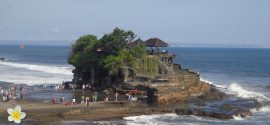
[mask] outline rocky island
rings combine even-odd
[[[93,47],[86,47],[85,51],[89,53],[88,48],[92,48],[92,55],[86,58],[88,66],[81,67],[71,60],[78,56],[74,53],[70,58],[70,63],[75,66],[73,83],[77,85],[89,84],[95,88],[103,90],[108,88],[113,94],[115,91],[125,94],[135,88],[138,89],[139,93],[137,97],[142,103],[153,104],[167,109],[180,115],[190,115],[207,116],[220,119],[232,119],[237,116],[244,117],[252,115],[250,109],[254,109],[258,110],[262,105],[256,100],[245,99],[237,98],[233,95],[229,95],[219,91],[215,86],[200,80],[200,74],[189,69],[183,69],[180,64],[174,63],[174,58],[177,56],[167,51],[168,44],[159,38],[151,38],[145,41],[139,38],[133,41],[135,34],[131,31],[127,31],[117,28],[115,28],[112,33],[104,35],[100,40],[94,40],[88,44]],[[76,44],[73,45],[73,53],[78,47],[87,36],[84,36],[79,39]],[[185,108],[175,106],[180,103],[189,104]],[[96,41],[96,46],[92,43]]]

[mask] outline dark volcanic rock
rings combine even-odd
[[[261,105],[258,101],[251,99],[239,99],[235,100],[227,100],[219,101],[213,104],[209,104],[208,106],[200,107],[184,108],[179,108],[175,109],[175,113],[179,115],[190,115],[203,116],[215,118],[220,119],[233,119],[233,116],[238,116],[245,117],[253,115],[250,109],[257,109],[261,107]]]
[[[229,112],[217,109],[211,108],[185,108],[183,109],[176,109],[175,112],[176,114],[181,115],[188,115],[203,116],[211,117],[219,119],[232,119],[233,117],[233,115],[231,115],[231,112]]]
[[[217,88],[212,85],[210,90],[199,96],[198,98],[205,99],[224,99],[232,97],[232,96],[227,94],[223,92],[220,92],[220,91],[216,89]]]

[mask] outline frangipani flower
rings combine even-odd
[[[7,109],[7,113],[8,112],[10,116],[9,115],[8,119],[10,122],[14,121],[16,123],[21,123],[21,120],[25,118],[26,117],[26,113],[25,112],[21,112],[21,107],[20,106],[16,106],[14,109],[10,108]]]

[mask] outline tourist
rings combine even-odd
[[[91,91],[91,87],[92,88],[90,84],[88,84],[89,91],[90,89]]]
[[[20,99],[23,99],[23,85],[21,85],[20,90]]]
[[[128,98],[128,101],[131,102],[132,100],[131,101],[132,97],[130,93],[127,94]]]
[[[9,92],[8,95],[8,99],[11,100],[13,98],[11,92]]]
[[[97,101],[98,92],[94,92],[93,95],[93,99],[92,97],[94,103],[95,102]]]
[[[55,104],[57,103],[57,101],[56,97],[53,96],[52,99],[52,103]]]
[[[119,93],[117,92],[115,92],[115,101],[118,101],[118,97]]]
[[[75,87],[76,86],[72,85],[72,91],[75,91]]]
[[[98,94],[95,94],[95,102],[97,102],[98,96]]]
[[[23,99],[23,92],[20,92],[20,99]]]
[[[85,102],[85,97],[83,96],[81,96],[81,104],[84,104]]]
[[[6,101],[9,101],[9,93],[7,89],[5,93],[6,97]]]
[[[105,93],[105,97],[104,101],[107,102],[109,98],[109,94],[107,90]]]
[[[84,92],[85,88],[85,84],[83,84],[82,89]]]
[[[138,93],[138,89],[136,88],[135,87],[132,91],[132,95],[136,95]]]
[[[60,98],[60,102],[63,103],[64,101],[64,96],[61,96]]]
[[[14,102],[16,99],[16,93],[13,97]]]
[[[74,97],[72,100],[72,105],[75,105],[76,103],[76,99]]]
[[[86,102],[87,108],[89,106],[90,98],[88,97],[86,97]]]
[[[2,98],[2,102],[5,102],[6,100],[6,96],[4,90],[3,91]]]
[[[95,91],[92,96],[92,102],[95,102]]]
[[[1,95],[5,94],[4,93],[4,91],[1,87],[0,90]]]
[[[71,102],[69,100],[65,100],[64,103],[65,106],[67,106],[71,105]]]

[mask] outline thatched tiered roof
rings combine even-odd
[[[128,45],[128,48],[132,48],[138,45],[145,45],[145,42],[139,38],[138,39],[132,42],[128,43],[127,47]]]
[[[146,42],[145,40],[146,46],[147,47],[168,47],[168,44],[160,39],[158,38],[152,38],[148,39]]]
[[[138,39],[132,42],[128,43],[128,48],[130,48],[134,47],[138,45],[145,45],[147,47],[168,47],[168,44],[160,39],[158,38],[151,38],[145,41],[144,41],[139,38]]]

